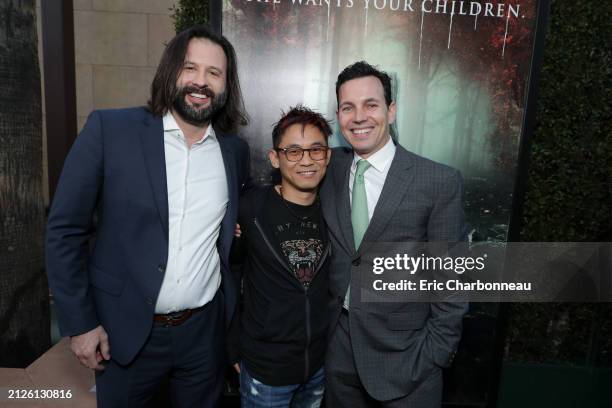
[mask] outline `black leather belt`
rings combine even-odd
[[[170,313],[166,314],[154,314],[154,321],[158,323],[163,324],[166,326],[176,326],[180,325],[186,321],[190,317],[194,314],[204,309],[208,305],[204,305],[197,308],[191,309],[187,309],[180,311]]]

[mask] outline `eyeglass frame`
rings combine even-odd
[[[305,152],[308,152],[310,159],[314,161],[321,161],[326,159],[327,153],[330,149],[330,147],[321,145],[322,146],[317,146],[309,148],[303,148],[295,146],[291,147],[281,148],[274,148],[273,150],[277,152],[283,151],[285,157],[289,162],[296,163],[302,160]],[[301,155],[299,159],[294,161],[294,160],[289,159],[287,151],[293,149],[301,151]],[[324,149],[324,155],[322,158],[318,159],[313,158],[311,154],[311,150],[315,150],[318,149]]]

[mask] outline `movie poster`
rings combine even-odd
[[[505,240],[525,109],[537,11],[537,0],[478,1],[407,0],[225,0],[223,10],[223,33],[235,46],[239,59],[240,77],[251,125],[242,132],[252,145],[254,175],[262,181],[267,179],[269,166],[266,152],[271,146],[271,128],[283,110],[300,103],[319,111],[329,119],[335,119],[336,103],[334,87],[337,75],[344,67],[358,60],[364,60],[388,72],[394,80],[394,95],[397,102],[397,120],[393,130],[396,140],[410,151],[459,169],[466,181],[467,214],[473,240]],[[344,142],[336,126],[332,144],[338,145]]]
[[[353,62],[364,60],[389,73],[393,80],[393,91],[397,106],[397,120],[392,130],[395,140],[412,152],[459,169],[465,178],[465,207],[471,241],[506,241],[525,112],[538,9],[538,0],[451,1],[447,0],[224,0],[222,21],[223,33],[236,47],[241,83],[252,124],[242,132],[251,145],[254,175],[261,182],[267,181],[270,168],[266,152],[271,146],[271,127],[290,106],[303,104],[322,113],[329,119],[335,119],[336,106],[335,83],[338,73]],[[467,403],[484,402],[496,311],[494,303],[471,310],[471,321],[467,318],[462,347],[450,374],[453,378],[445,391],[445,401]],[[332,146],[344,143],[336,123]]]

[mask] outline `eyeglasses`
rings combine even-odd
[[[282,151],[285,155],[288,161],[293,162],[298,162],[304,157],[304,152],[308,152],[311,159],[317,161],[323,160],[326,158],[329,147],[327,146],[318,146],[307,149],[304,149],[299,147],[279,148],[273,149],[276,151]]]

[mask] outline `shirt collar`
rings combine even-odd
[[[163,126],[164,134],[169,134],[174,136],[180,139],[180,140],[184,140],[184,134],[169,109],[163,117]],[[213,128],[210,123],[204,135],[196,144],[202,143],[205,140],[210,136],[211,138],[216,140],[216,135]]]
[[[391,137],[389,139],[385,145],[379,150],[367,158],[368,163],[375,169],[379,172],[384,173],[390,165],[392,161],[396,151],[396,147]],[[357,161],[362,159],[355,151],[353,160],[352,165],[355,168]]]

